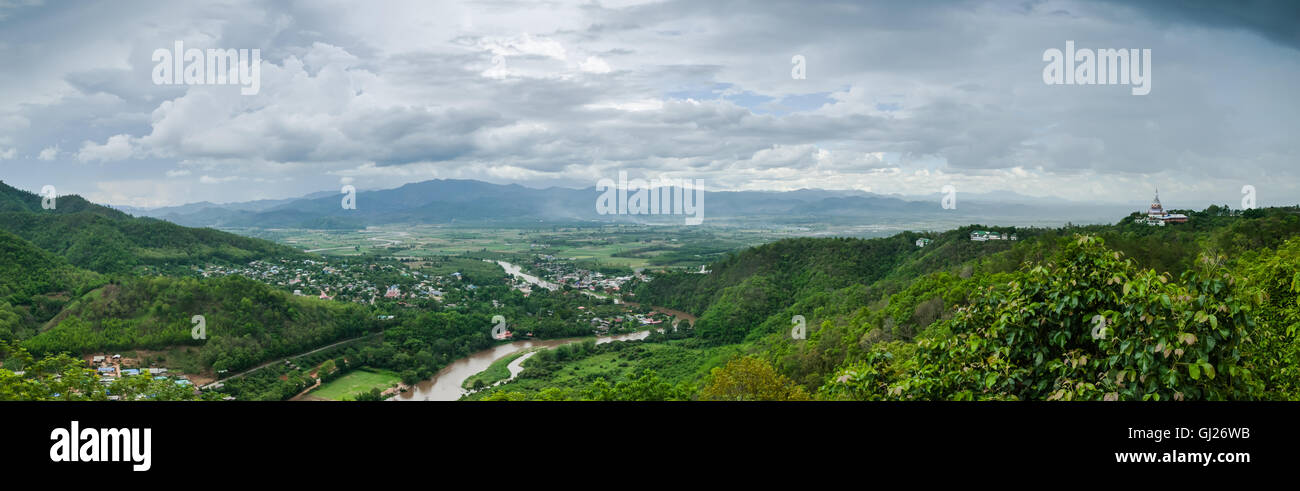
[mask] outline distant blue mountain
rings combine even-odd
[[[555,187],[540,189],[513,184],[503,185],[474,180],[440,179],[411,183],[392,189],[357,191],[354,210],[342,208],[343,194],[325,191],[297,198],[221,204],[204,202],[154,209],[119,207],[129,213],[159,218],[189,226],[338,229],[352,229],[391,224],[500,224],[548,222],[624,222],[681,223],[682,216],[598,215],[595,204],[600,192],[595,188],[578,189]],[[765,223],[807,222],[821,220],[871,222],[881,220],[928,220],[941,218],[992,221],[997,217],[1061,216],[1065,220],[1111,222],[1128,211],[1114,207],[1081,208],[1076,202],[1053,205],[1051,201],[1008,193],[1006,203],[995,202],[998,192],[962,201],[959,211],[941,209],[938,197],[917,200],[850,190],[801,189],[792,191],[733,191],[705,192],[703,214],[711,220],[758,220]]]

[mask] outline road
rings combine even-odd
[[[346,343],[380,335],[376,333],[345,340],[337,342],[306,352],[270,361],[262,364],[250,369],[223,378],[199,387],[204,390],[208,390],[215,385],[233,379],[238,378],[276,363],[283,363],[284,361],[308,355]]]

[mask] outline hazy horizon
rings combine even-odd
[[[968,193],[963,199],[976,202],[1015,205],[1019,203],[1057,200],[1068,204],[1111,208],[1121,206],[1135,206],[1134,211],[1143,211],[1149,204],[1149,200],[1138,200],[1085,202],[1052,196],[1038,196],[1003,190],[995,190],[972,195]],[[305,193],[279,197],[270,197],[236,201],[218,202],[203,200],[156,206],[138,206],[89,200],[94,203],[119,209],[140,210],[154,210],[189,206],[206,203],[221,206],[228,206],[263,201],[291,201],[314,196],[318,197],[336,194],[333,190],[322,189]],[[787,190],[765,189],[735,190],[712,190],[708,192],[770,192],[774,193],[803,192],[850,193],[899,199],[904,201],[924,203],[930,201],[938,202],[942,197],[942,193],[934,193],[930,195],[915,195],[874,193],[856,189],[800,188]],[[538,186],[522,183],[469,180],[504,186],[516,185],[535,190],[544,190],[557,188],[574,191],[594,189],[594,187]],[[1168,207],[1182,209],[1202,209],[1211,205],[1228,205],[1231,209],[1236,207],[1231,203],[1219,203],[1207,201],[1190,204],[1173,203]],[[390,187],[369,189],[357,187],[358,193],[392,190],[408,185],[435,180],[461,180],[452,178],[410,182]],[[1011,193],[1010,199],[999,199],[1001,193]],[[59,192],[60,195],[78,194]],[[24,189],[31,192],[38,191],[33,189]],[[1281,202],[1279,206],[1290,206]]]

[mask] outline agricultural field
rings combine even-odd
[[[744,228],[625,225],[557,226],[526,228],[477,228],[419,225],[395,227],[374,227],[358,231],[340,231],[297,229],[238,229],[231,232],[272,240],[309,252],[332,256],[382,255],[416,259],[463,255],[490,258],[506,258],[542,254],[569,259],[587,268],[609,267],[630,269],[645,268],[679,268],[694,269],[722,258],[728,253],[788,236],[800,235],[798,230],[752,229]]]
[[[386,370],[363,368],[351,371],[329,382],[324,383],[317,389],[309,393],[311,397],[329,400],[342,401],[353,400],[356,395],[367,392],[374,388],[383,390],[398,384],[401,379],[397,374]]]

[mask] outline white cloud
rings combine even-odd
[[[220,184],[234,181],[242,179],[238,176],[214,177],[204,175],[200,177],[199,182],[205,184]]]
[[[10,148],[6,149],[0,148],[0,160],[9,159],[14,159],[17,154],[15,148]]]
[[[638,100],[615,102],[604,102],[588,104],[583,107],[591,109],[610,109],[633,112],[642,111],[652,111],[659,110],[664,108],[664,101],[657,99],[643,99]]]
[[[521,56],[526,55],[541,56],[564,61],[568,56],[562,44],[555,40],[537,36],[533,36],[526,32],[517,36],[506,38],[493,38],[481,40],[481,46],[495,55],[510,56]]]
[[[611,72],[611,67],[607,62],[600,58],[595,56],[591,56],[579,64],[579,68],[584,72],[602,74]]]
[[[55,146],[47,147],[39,152],[38,159],[45,161],[51,161],[56,158],[60,151],[59,147],[56,144]]]
[[[102,145],[86,140],[77,155],[78,161],[87,162],[94,160],[103,161],[116,161],[126,159],[132,156],[134,152],[131,136],[124,134],[120,134],[111,137]]]
[[[192,196],[192,191],[188,185],[152,179],[118,179],[114,180],[94,182],[95,190],[88,193],[84,196],[93,202],[140,207],[151,207],[168,206],[188,202]]]

